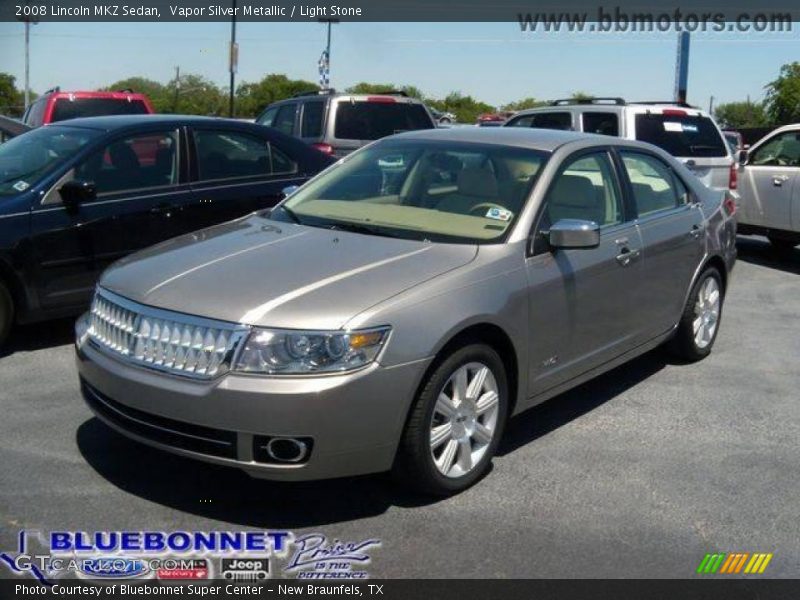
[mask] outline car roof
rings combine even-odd
[[[495,144],[526,148],[550,152],[565,144],[584,141],[593,142],[604,145],[613,144],[620,144],[620,138],[572,131],[530,128],[496,127],[483,127],[466,126],[458,127],[416,130],[395,135],[390,139],[412,139],[472,143]]]
[[[666,110],[675,110],[684,111],[690,116],[698,116],[709,117],[708,113],[700,107],[665,102],[661,103],[651,102],[629,102],[625,104],[593,103],[581,103],[549,105],[520,110],[512,116],[516,117],[545,112],[566,112],[570,110],[578,110],[592,112],[615,112],[622,113],[627,111],[638,113],[645,112],[660,113]]]
[[[88,128],[107,131],[136,126],[157,124],[174,126],[193,125],[205,125],[217,123],[230,125],[253,126],[253,124],[233,119],[218,117],[208,117],[184,115],[144,114],[136,115],[115,115],[78,118],[55,122],[47,126],[72,127]]]

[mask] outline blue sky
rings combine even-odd
[[[427,94],[441,97],[454,89],[497,105],[528,96],[545,99],[567,96],[578,90],[598,95],[622,96],[631,99],[666,99],[673,95],[676,34],[589,34],[521,33],[517,23],[342,23],[333,27],[331,84],[342,89],[358,81],[417,85]],[[38,92],[58,84],[64,89],[93,89],[136,74],[164,82],[173,77],[176,64],[185,73],[199,73],[222,85],[227,85],[227,44],[230,33],[229,23],[43,23],[32,27],[31,54],[31,87]],[[693,34],[690,66],[689,101],[706,107],[712,94],[717,103],[750,97],[755,100],[762,98],[764,85],[776,77],[780,65],[800,59],[800,27],[793,33],[737,34]],[[238,80],[256,80],[271,72],[317,81],[317,60],[325,42],[324,26],[316,23],[239,23],[240,60]],[[0,23],[0,71],[12,72],[21,84],[24,71],[22,23]]]

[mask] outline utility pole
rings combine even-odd
[[[38,23],[38,18],[31,16],[22,16],[18,19],[23,22],[25,27],[24,40],[25,45],[24,56],[25,63],[24,70],[24,110],[27,110],[30,104],[30,58],[29,54],[30,40],[30,26]],[[25,4],[28,6],[30,0],[26,0]]]
[[[177,110],[179,98],[180,88],[180,66],[175,66],[175,89],[174,94],[173,105],[172,110],[173,114],[177,114]]]
[[[331,28],[332,24],[338,24],[341,20],[334,18],[320,18],[318,22],[327,24],[327,40],[326,49],[321,60],[320,84],[323,89],[327,89],[330,85],[330,66],[331,44]],[[324,62],[324,69],[321,67]]]
[[[681,31],[678,36],[678,44],[676,62],[674,99],[677,102],[682,104],[687,102],[688,72],[689,66],[690,34],[686,31]]]
[[[709,110],[707,111],[710,113],[708,114],[713,116],[714,98],[714,97],[712,94],[709,101]]]
[[[236,15],[237,9],[236,4],[236,0],[232,0],[232,6],[233,10],[232,14],[231,35],[229,54],[230,87],[229,94],[229,117],[234,118],[234,104],[235,82],[235,77],[238,66],[238,47],[236,43]]]

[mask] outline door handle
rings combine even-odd
[[[622,266],[625,267],[635,260],[640,254],[640,250],[632,250],[627,247],[623,247],[620,252],[616,257],[617,262]]]
[[[700,239],[703,235],[703,228],[699,225],[694,225],[690,231],[689,234],[692,238],[696,239]]]
[[[789,175],[782,175],[778,176],[774,176],[772,180],[774,186],[779,187],[781,187],[785,181],[786,182],[789,178]]]

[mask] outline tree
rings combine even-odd
[[[170,81],[165,88],[168,99],[169,113],[211,116],[218,115],[226,115],[228,107],[227,97],[217,85],[202,76],[194,74],[186,74]]]
[[[545,101],[538,100],[532,97],[528,97],[517,101],[506,104],[501,108],[505,111],[518,111],[547,105],[548,103]]]
[[[0,72],[0,114],[16,117],[21,116],[24,111],[24,93],[16,88],[16,78],[8,73]]]
[[[769,121],[763,103],[756,103],[749,101],[732,102],[721,104],[716,107],[713,114],[723,127],[737,129],[759,127],[764,127],[769,125]]]
[[[431,106],[443,112],[453,112],[456,116],[458,121],[462,123],[474,123],[477,119],[478,115],[482,113],[495,111],[494,107],[483,102],[476,100],[470,96],[465,96],[461,92],[455,91],[448,94],[443,100],[436,100],[430,99],[426,102]]]
[[[282,74],[269,74],[259,81],[251,83],[243,82],[236,89],[236,115],[242,117],[255,117],[269,104],[299,94],[318,90],[319,86],[312,82],[304,80],[293,80]]]
[[[773,125],[778,126],[800,121],[800,62],[792,62],[781,67],[778,78],[766,85],[766,112]]]

